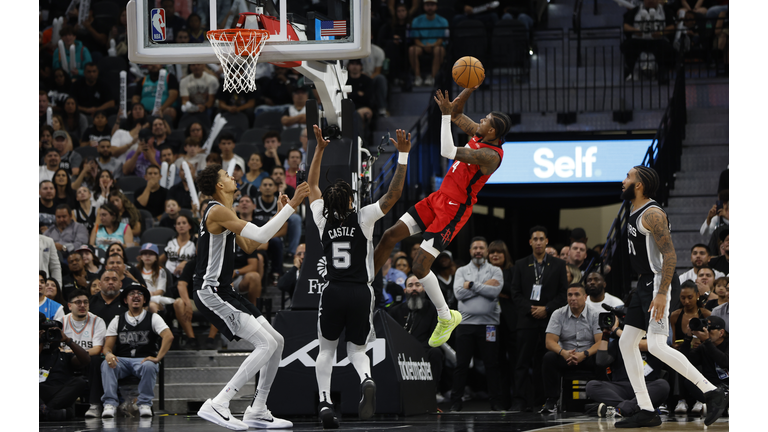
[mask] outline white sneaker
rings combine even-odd
[[[116,410],[116,406],[110,404],[106,404],[105,406],[104,404],[103,410],[101,416],[103,418],[114,418]]]
[[[150,406],[148,405],[138,405],[139,413],[140,417],[149,417],[153,416],[152,410]]]
[[[91,404],[89,409],[85,414],[85,418],[96,418],[100,417],[101,413],[101,406],[98,404]]]
[[[243,421],[248,427],[274,429],[289,428],[293,428],[293,423],[290,421],[274,417],[268,409],[258,412],[248,405],[243,417]]]
[[[230,411],[228,405],[224,405],[213,403],[211,399],[208,398],[197,413],[198,416],[206,420],[223,427],[233,430],[248,430],[248,425],[233,416]]]
[[[678,403],[674,411],[675,414],[687,414],[688,408],[687,404],[685,400],[681,399]]]
[[[413,84],[418,87],[423,85],[424,82],[421,76],[417,76],[414,78],[414,82]]]
[[[697,401],[691,410],[691,414],[699,415],[701,414],[703,409],[703,405],[701,402]]]
[[[426,86],[430,86],[430,87],[434,85],[434,79],[430,74],[424,81],[424,85]]]
[[[438,393],[436,395],[436,402],[438,403],[442,403],[446,401],[446,399],[442,394]]]

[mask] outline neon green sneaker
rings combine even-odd
[[[438,347],[448,340],[453,330],[461,323],[462,319],[461,313],[455,310],[450,310],[451,315],[451,319],[443,319],[438,317],[438,323],[430,338],[428,343],[430,347]]]

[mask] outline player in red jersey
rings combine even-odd
[[[476,123],[463,114],[463,106],[475,88],[466,89],[452,102],[448,97],[448,92],[437,91],[435,98],[442,112],[441,137],[441,155],[454,161],[444,178],[440,189],[419,202],[405,213],[395,225],[386,231],[375,250],[374,259],[375,273],[380,270],[396,244],[409,236],[422,232],[424,239],[413,261],[412,271],[419,279],[438,311],[438,324],[429,341],[430,346],[439,346],[448,339],[452,331],[461,321],[461,313],[449,309],[440,289],[437,278],[430,270],[433,261],[448,245],[472,214],[472,208],[477,200],[477,194],[495,170],[500,166],[503,155],[502,144],[511,124],[510,117],[501,112],[492,112]],[[463,148],[454,146],[451,130],[451,120],[472,138]]]

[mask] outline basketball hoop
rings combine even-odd
[[[207,32],[207,36],[223,68],[224,84],[224,90],[231,92],[248,92],[256,90],[255,77],[257,61],[261,50],[269,36],[269,32],[265,30],[253,29],[234,29],[211,30]]]

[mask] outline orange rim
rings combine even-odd
[[[207,39],[224,40],[230,42],[234,41],[237,36],[241,35],[245,38],[258,38],[257,44],[262,39],[269,39],[269,33],[267,30],[257,29],[219,29],[217,30],[213,30],[207,31]]]

